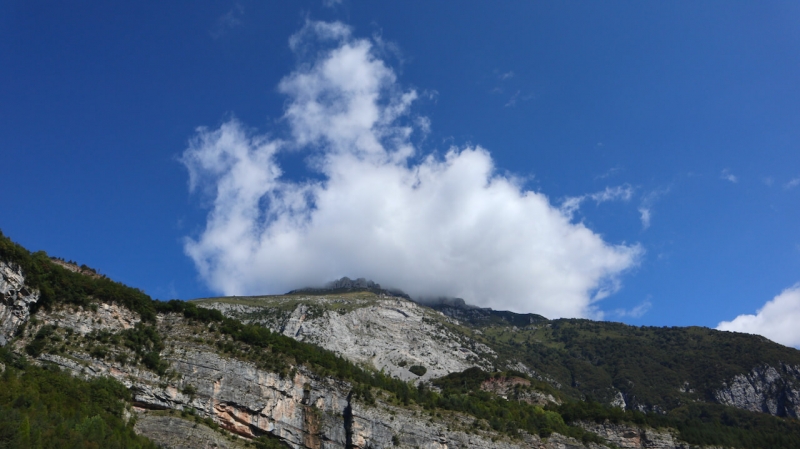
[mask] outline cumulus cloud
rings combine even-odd
[[[792,179],[785,184],[785,188],[787,189],[791,189],[797,187],[800,183],[800,177],[797,177]]]
[[[796,347],[800,348],[800,305],[800,282],[784,291],[768,302],[754,314],[746,314],[740,315],[731,321],[720,322],[717,327],[718,330],[733,331],[761,335],[783,345]]]
[[[385,286],[401,288],[414,297],[457,296],[477,305],[517,311],[534,311],[551,317],[595,315],[595,302],[619,289],[621,273],[637,264],[643,250],[637,245],[611,244],[552,204],[543,193],[526,190],[512,177],[498,174],[489,151],[479,146],[451,147],[443,155],[421,154],[414,142],[420,131],[427,132],[430,122],[413,114],[410,108],[418,93],[399,87],[394,71],[379,57],[371,40],[354,38],[349,28],[339,23],[310,22],[289,41],[301,57],[298,67],[281,81],[278,88],[287,98],[284,120],[289,129],[283,139],[260,135],[233,119],[216,129],[200,128],[181,158],[189,173],[190,187],[210,195],[210,209],[204,231],[185,242],[185,250],[210,288],[229,295],[279,293],[302,286],[319,285],[342,276],[371,278]],[[305,150],[311,175],[302,182],[283,176],[278,157],[282,152]],[[306,49],[327,42],[327,49],[311,52]]]

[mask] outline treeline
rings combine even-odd
[[[562,391],[576,399],[595,399],[601,402],[610,402],[619,390],[623,393],[629,405],[650,407],[657,404],[665,412],[691,401],[715,402],[714,392],[736,375],[750,372],[754,368],[768,364],[779,369],[784,364],[792,366],[800,365],[800,352],[755,335],[719,331],[698,327],[638,327],[618,323],[573,319],[558,319],[524,328],[513,329],[509,326],[480,327],[482,335],[475,335],[476,339],[489,345],[498,352],[499,356],[510,363],[519,360],[539,372],[545,373],[562,385]]]
[[[73,272],[57,264],[53,263],[44,251],[32,253],[12,241],[0,231],[0,260],[17,265],[22,268],[27,286],[39,290],[41,295],[39,301],[32,306],[34,312],[40,308],[48,309],[57,303],[71,304],[90,308],[97,301],[116,303],[140,314],[143,321],[152,322],[155,318],[154,301],[141,290],[129,287],[104,277],[92,277]]]
[[[43,368],[28,364],[22,357],[16,356],[4,348],[0,348],[0,361],[6,366],[0,377],[0,448],[5,449],[58,449],[62,448],[111,449],[154,449],[158,447],[146,438],[134,434],[132,423],[123,418],[124,405],[131,400],[130,392],[120,383],[110,378],[98,378],[88,381],[77,378],[52,367]]]
[[[780,369],[782,364],[800,365],[800,352],[754,335],[716,331],[711,329],[698,327],[639,327],[613,323],[594,322],[586,320],[557,320],[552,323],[552,338],[563,345],[562,364],[570,368],[573,379],[585,394],[598,395],[611,384],[637,404],[646,405],[658,404],[667,411],[691,400],[714,402],[714,391],[735,376],[767,364]],[[678,387],[683,387],[686,392],[681,394]]]

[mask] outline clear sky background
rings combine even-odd
[[[4,2],[0,8],[0,185],[3,195],[0,230],[27,248],[78,261],[161,299],[202,297],[222,293],[275,293],[342,275],[370,277],[421,295],[456,294],[475,304],[558,316],[584,316],[644,325],[716,325],[746,314],[727,328],[762,333],[791,346],[800,344],[793,328],[800,318],[800,90],[800,2],[751,2],[458,2],[403,1],[367,2],[344,0],[340,2],[23,2]],[[336,76],[325,71],[326,63],[345,68]]]

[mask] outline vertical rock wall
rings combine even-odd
[[[40,292],[29,288],[25,285],[25,279],[20,267],[0,261],[0,346],[5,346],[7,342],[13,338],[20,326],[28,320],[30,311],[30,306],[39,300]]]

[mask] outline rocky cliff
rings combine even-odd
[[[293,448],[379,448],[383,447],[450,448],[598,448],[605,446],[631,448],[689,448],[672,429],[653,429],[643,425],[584,422],[579,425],[591,433],[564,424],[527,427],[537,434],[527,433],[501,413],[514,413],[510,404],[488,411],[493,403],[515,404],[557,421],[571,413],[570,409],[550,408],[564,398],[556,382],[540,382],[547,373],[534,373],[518,360],[497,353],[489,344],[505,340],[510,348],[531,347],[532,342],[554,330],[542,317],[483,311],[479,321],[499,324],[466,330],[456,318],[386,293],[348,291],[337,295],[321,295],[251,298],[221,298],[197,302],[228,316],[263,325],[292,338],[323,346],[365,366],[411,382],[398,384],[403,388],[422,391],[442,387],[440,399],[470,402],[469,396],[481,397],[474,409],[430,402],[421,395],[408,402],[391,383],[370,383],[348,374],[333,378],[331,365],[295,363],[293,358],[266,346],[253,345],[226,326],[258,333],[264,328],[248,326],[183,302],[158,305],[137,290],[138,298],[122,290],[104,302],[92,295],[70,303],[46,296],[47,304],[39,305],[40,292],[26,284],[23,271],[14,263],[0,263],[0,343],[37,364],[56,365],[79,377],[111,376],[130,389],[138,418],[135,429],[165,447],[243,447],[254,439],[267,438]],[[797,417],[799,364],[763,364],[747,373],[734,376],[714,392],[717,402],[749,410]],[[276,344],[318,353],[322,350],[270,334]],[[469,370],[483,375],[474,389],[466,389],[469,367],[480,367],[493,373]],[[455,385],[425,381],[457,372]],[[67,268],[72,276],[86,276],[101,284],[110,280]],[[635,419],[618,414],[614,421],[662,423],[667,421]],[[583,442],[550,432],[553,428],[583,438]],[[270,363],[269,357],[280,358],[279,364]]]
[[[715,399],[720,403],[755,412],[763,412],[778,416],[800,417],[800,366],[791,366],[784,363],[777,367],[766,365],[754,368],[750,373],[738,375],[728,382],[724,383],[722,388],[714,392]]]
[[[596,443],[586,444],[554,433],[545,439],[522,432],[517,440],[495,432],[474,417],[454,412],[426,410],[415,405],[402,405],[389,394],[376,389],[371,401],[359,399],[350,383],[316,374],[303,366],[293,366],[286,374],[261,369],[254,363],[220,352],[220,345],[231,341],[210,324],[189,320],[176,313],[159,314],[152,326],[165,342],[159,354],[165,366],[159,373],[140,362],[133,348],[121,343],[126,332],[141,331],[143,323],[139,314],[114,303],[95,303],[88,307],[60,304],[30,316],[30,305],[36,301],[39,293],[25,285],[24,273],[10,265],[3,265],[3,291],[2,327],[6,343],[16,352],[23,355],[34,340],[43,344],[34,361],[56,365],[80,377],[111,376],[131,389],[138,416],[136,430],[166,447],[241,447],[248,439],[268,435],[293,448],[359,448],[408,447],[437,449],[452,448],[600,448]],[[340,351],[352,345],[364,360],[390,360],[397,369],[408,363],[425,363],[433,373],[444,373],[479,364],[490,364],[491,350],[474,351],[475,343],[455,339],[441,323],[428,320],[425,309],[402,299],[390,298],[341,313],[315,315],[310,309],[299,306],[290,311],[281,329],[284,333],[320,338],[323,326],[334,327],[333,336],[344,338]],[[391,336],[374,342],[375,346],[388,348],[410,329],[419,336],[413,345],[386,352],[391,356],[381,359],[369,354],[370,339],[386,333]],[[502,385],[496,383],[485,386],[486,391],[513,389],[513,379]],[[451,347],[442,344],[451,340]]]
[[[476,366],[491,371],[494,367],[495,354],[489,347],[449,328],[445,317],[439,313],[403,298],[380,296],[368,293],[356,293],[321,296],[292,296],[287,299],[270,297],[240,299],[236,301],[216,300],[202,300],[196,302],[199,306],[219,310],[226,315],[243,321],[261,324],[275,331],[304,342],[313,343],[335,352],[355,362],[366,364],[403,380],[427,380]],[[416,365],[425,367],[427,371],[420,377],[408,369]]]
[[[25,284],[25,279],[20,267],[0,260],[0,346],[4,346],[8,341],[12,339],[20,327],[28,320],[31,306],[37,302],[40,294],[38,290],[28,288]]]
[[[217,348],[209,343],[216,335],[208,326],[188,323],[182,316],[173,314],[159,315],[157,321],[158,330],[171,336],[161,355],[171,368],[163,377],[141,366],[118,362],[119,354],[126,354],[127,349],[107,347],[108,353],[101,357],[92,354],[98,332],[119,333],[139,321],[133,312],[112,304],[103,304],[95,311],[76,308],[58,308],[37,314],[35,325],[28,326],[26,334],[12,344],[20,351],[43,326],[56,326],[53,348],[37,357],[40,362],[55,364],[80,376],[112,376],[134,391],[135,404],[141,414],[136,430],[169,447],[215,447],[237,447],[237,440],[231,441],[180,417],[153,413],[159,410],[172,410],[198,417],[202,427],[204,418],[228,432],[247,439],[270,434],[293,448],[351,448],[412,447],[438,449],[457,447],[486,448],[583,448],[583,443],[555,434],[545,441],[534,435],[523,435],[523,440],[512,440],[488,430],[474,428],[475,419],[458,413],[434,414],[419,407],[393,405],[390,397],[379,394],[374,403],[369,405],[353,397],[351,384],[331,378],[321,377],[297,365],[288,377],[259,369],[251,363],[220,354]]]
[[[610,443],[622,449],[692,449],[693,446],[683,442],[678,439],[675,432],[669,429],[655,429],[622,424],[585,422],[581,425],[586,429],[603,437]],[[708,446],[705,449],[713,449],[716,447]]]

